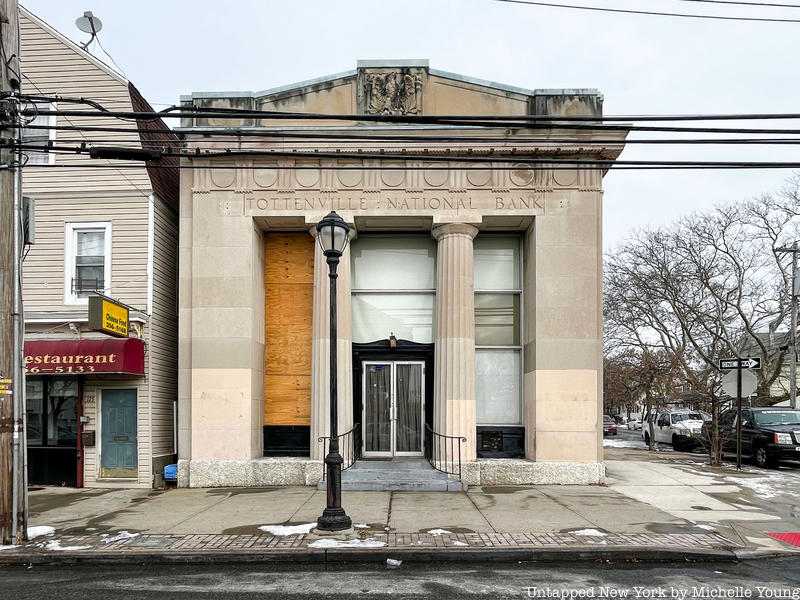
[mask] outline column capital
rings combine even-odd
[[[432,229],[431,233],[432,237],[438,241],[444,236],[453,235],[459,235],[468,236],[472,239],[475,238],[479,231],[476,226],[464,223],[449,223],[447,224],[438,225]]]

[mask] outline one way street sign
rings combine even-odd
[[[719,370],[745,369],[761,369],[761,357],[748,357],[746,358],[719,359]]]

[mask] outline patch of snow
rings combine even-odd
[[[705,530],[714,531],[716,530],[716,528],[712,526],[704,524],[696,524],[697,527]]]
[[[88,545],[80,546],[61,546],[59,540],[55,539],[47,542],[45,546],[44,545],[45,550],[54,551],[69,551],[84,550],[92,547]]]
[[[457,540],[451,542],[451,545],[456,546],[469,546],[469,544],[465,542],[457,541]]]
[[[434,536],[438,536],[444,534],[451,534],[452,532],[447,530],[441,529],[433,529],[426,532],[429,534]]]
[[[97,529],[98,528],[90,527],[85,529],[87,530],[85,531],[96,531]]]
[[[284,536],[298,534],[307,534],[318,524],[314,523],[307,523],[305,524],[291,526],[267,525],[258,527],[258,529],[277,536]]]
[[[627,440],[607,439],[603,439],[603,447],[624,448],[633,448],[642,449],[647,448],[643,440],[637,441]]]
[[[365,524],[353,524],[354,529],[355,528],[359,528],[364,529],[369,527],[368,525],[364,523]]]
[[[387,557],[386,562],[387,567],[391,567],[392,568],[398,567],[402,564],[402,560],[392,559],[393,558],[388,558]]]
[[[365,547],[382,547],[386,545],[386,543],[382,541],[372,539],[362,540],[346,540],[324,539],[319,539],[308,544],[308,547],[315,548],[342,548]]]
[[[595,529],[584,529],[576,531],[569,532],[575,535],[586,536],[605,537],[607,534],[599,531]]]
[[[748,478],[730,477],[725,477],[725,480],[734,484],[751,489],[758,497],[765,499],[773,498],[780,495],[781,491],[775,488],[777,485],[784,482],[780,476],[767,476],[763,477]]]
[[[139,535],[138,533],[132,533],[123,530],[113,537],[109,537],[102,540],[103,543],[111,543],[117,541],[133,538]]]
[[[0,545],[0,551],[12,549],[16,547],[16,545]]]
[[[51,526],[35,526],[33,527],[28,527],[27,530],[28,539],[31,540],[41,536],[54,534],[55,528]]]

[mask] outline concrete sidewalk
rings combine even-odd
[[[777,552],[791,552],[794,548],[764,535],[770,531],[800,531],[800,525],[780,514],[774,497],[762,505],[741,496],[749,490],[724,480],[727,476],[694,464],[681,464],[678,454],[670,460],[643,455],[637,461],[625,454],[607,462],[609,486],[482,487],[465,492],[343,492],[343,506],[355,525],[357,536],[348,542],[315,539],[306,533],[325,507],[325,493],[308,487],[140,490],[47,488],[30,492],[30,526],[53,526],[55,533],[0,551],[0,562],[107,561],[130,559],[149,561],[278,561],[383,560],[394,556],[408,560],[548,560],[726,560]],[[748,533],[742,536],[742,522]]]

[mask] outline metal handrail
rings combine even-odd
[[[360,456],[360,444],[358,431],[360,427],[360,423],[356,423],[352,429],[338,436],[339,442],[339,452],[343,459],[343,463],[341,469],[343,471],[353,466],[355,462]],[[325,456],[327,452],[329,436],[318,437],[318,442],[322,444],[322,455]],[[322,479],[325,480],[326,476],[326,466],[323,461],[323,472]]]
[[[449,436],[433,431],[431,427],[426,423],[425,428],[432,435],[429,439],[429,445],[426,443],[426,457],[430,465],[436,470],[453,475],[457,475],[459,480],[462,480],[462,461],[461,444],[466,443],[468,438],[461,436]]]

